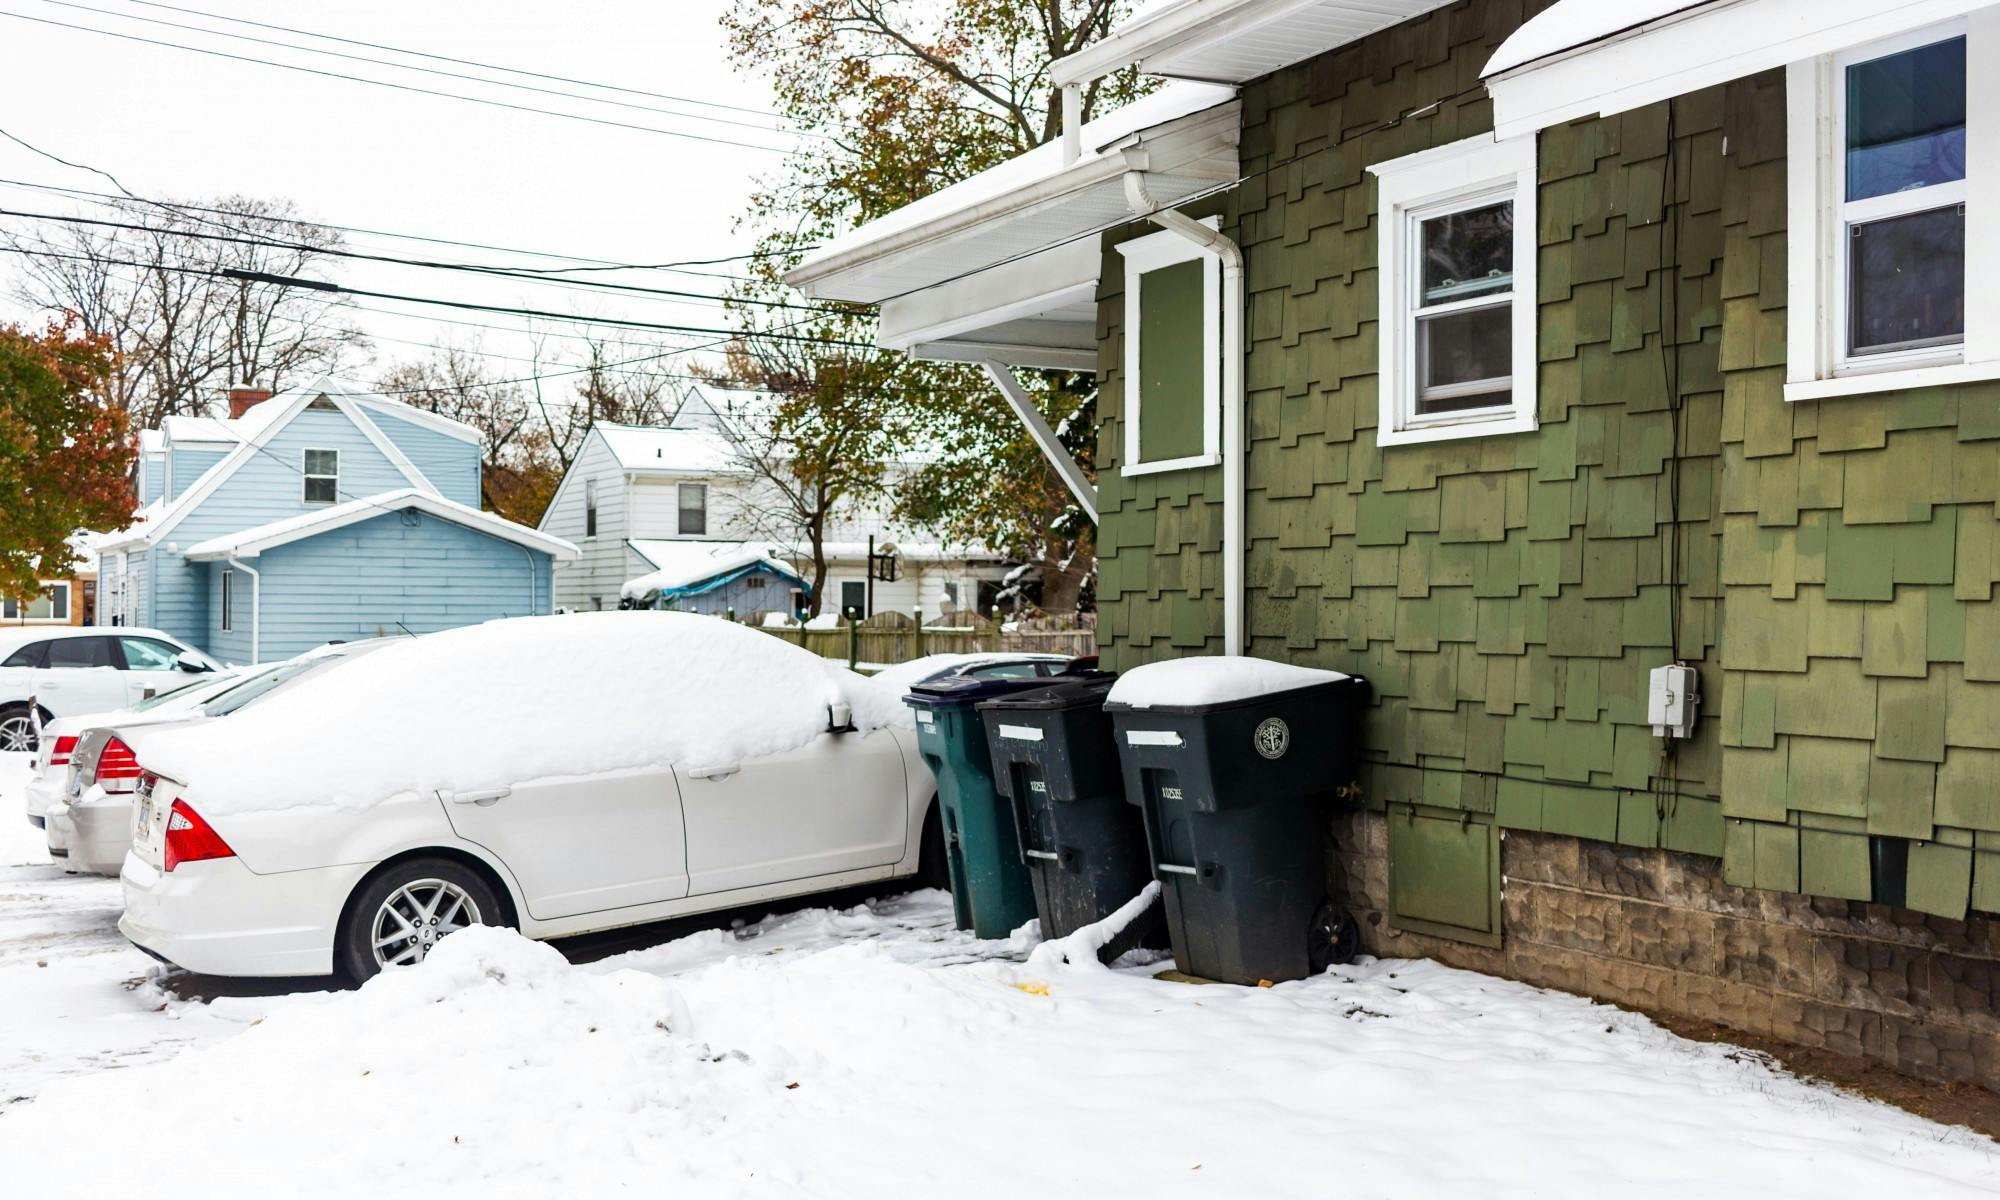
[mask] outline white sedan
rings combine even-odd
[[[410,639],[271,697],[227,721],[133,733],[142,771],[131,850],[121,871],[127,909],[119,927],[142,950],[195,973],[248,976],[371,975],[388,966],[421,961],[440,937],[475,923],[506,924],[538,939],[571,935],[897,878],[941,883],[943,843],[932,780],[898,694],[771,635],[713,618],[668,612],[605,612],[509,620]]]

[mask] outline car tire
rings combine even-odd
[[[439,856],[422,856],[396,861],[367,878],[353,896],[339,926],[334,954],[336,971],[354,984],[364,982],[388,966],[421,961],[442,936],[473,924],[513,926],[504,902],[487,876],[459,861]],[[385,936],[409,933],[409,940],[386,946],[379,956],[375,947]]]
[[[934,797],[926,816],[920,836],[920,854],[918,872],[913,881],[919,886],[949,891],[951,885],[947,852],[944,835],[941,806]]]
[[[14,704],[0,707],[0,751],[23,752],[33,752],[38,749],[38,740],[34,733],[34,713],[30,706],[25,704]]]

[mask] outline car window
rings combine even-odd
[[[337,659],[326,656],[302,661],[294,662],[251,678],[204,703],[201,707],[203,714],[210,717],[224,716],[234,712],[291,680]]]
[[[1037,666],[1034,662],[1003,662],[976,667],[965,673],[974,678],[983,679],[1031,679],[1039,677]]]
[[[1,663],[0,667],[15,667],[38,668],[43,665],[49,643],[45,640],[30,643],[16,650]]]
[[[118,639],[122,646],[127,669],[145,671],[161,671],[177,669],[177,660],[181,651],[172,645],[152,639],[140,637],[125,637]]]
[[[48,643],[46,665],[50,669],[114,668],[112,638],[87,636],[83,637],[54,639]]]

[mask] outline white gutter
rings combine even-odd
[[[1096,490],[1075,460],[1069,455],[1011,368],[1003,363],[989,360],[981,364],[1028,431],[1048,462],[1060,475],[1077,501],[1095,525],[1099,520]]]
[[[248,566],[231,553],[225,560],[230,568],[244,571],[252,578],[252,620],[250,665],[257,665],[261,662],[260,655],[261,580],[259,571]]]
[[[1245,267],[1241,247],[1216,230],[1177,211],[1159,206],[1148,191],[1145,151],[1141,148],[1125,152],[1130,169],[1123,179],[1130,211],[1216,255],[1221,261],[1223,305],[1222,368],[1223,568],[1224,654],[1242,656],[1245,639],[1245,411],[1246,399],[1244,366]]]

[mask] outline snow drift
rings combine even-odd
[[[768,634],[704,616],[667,612],[608,612],[505,620],[409,639],[326,672],[222,720],[140,736],[135,746],[145,766],[187,783],[190,800],[208,815],[317,804],[364,808],[394,796],[440,788],[472,789],[688,761],[720,761],[788,751],[805,745],[827,727],[829,704],[848,703],[860,730],[910,722],[897,693]]]

